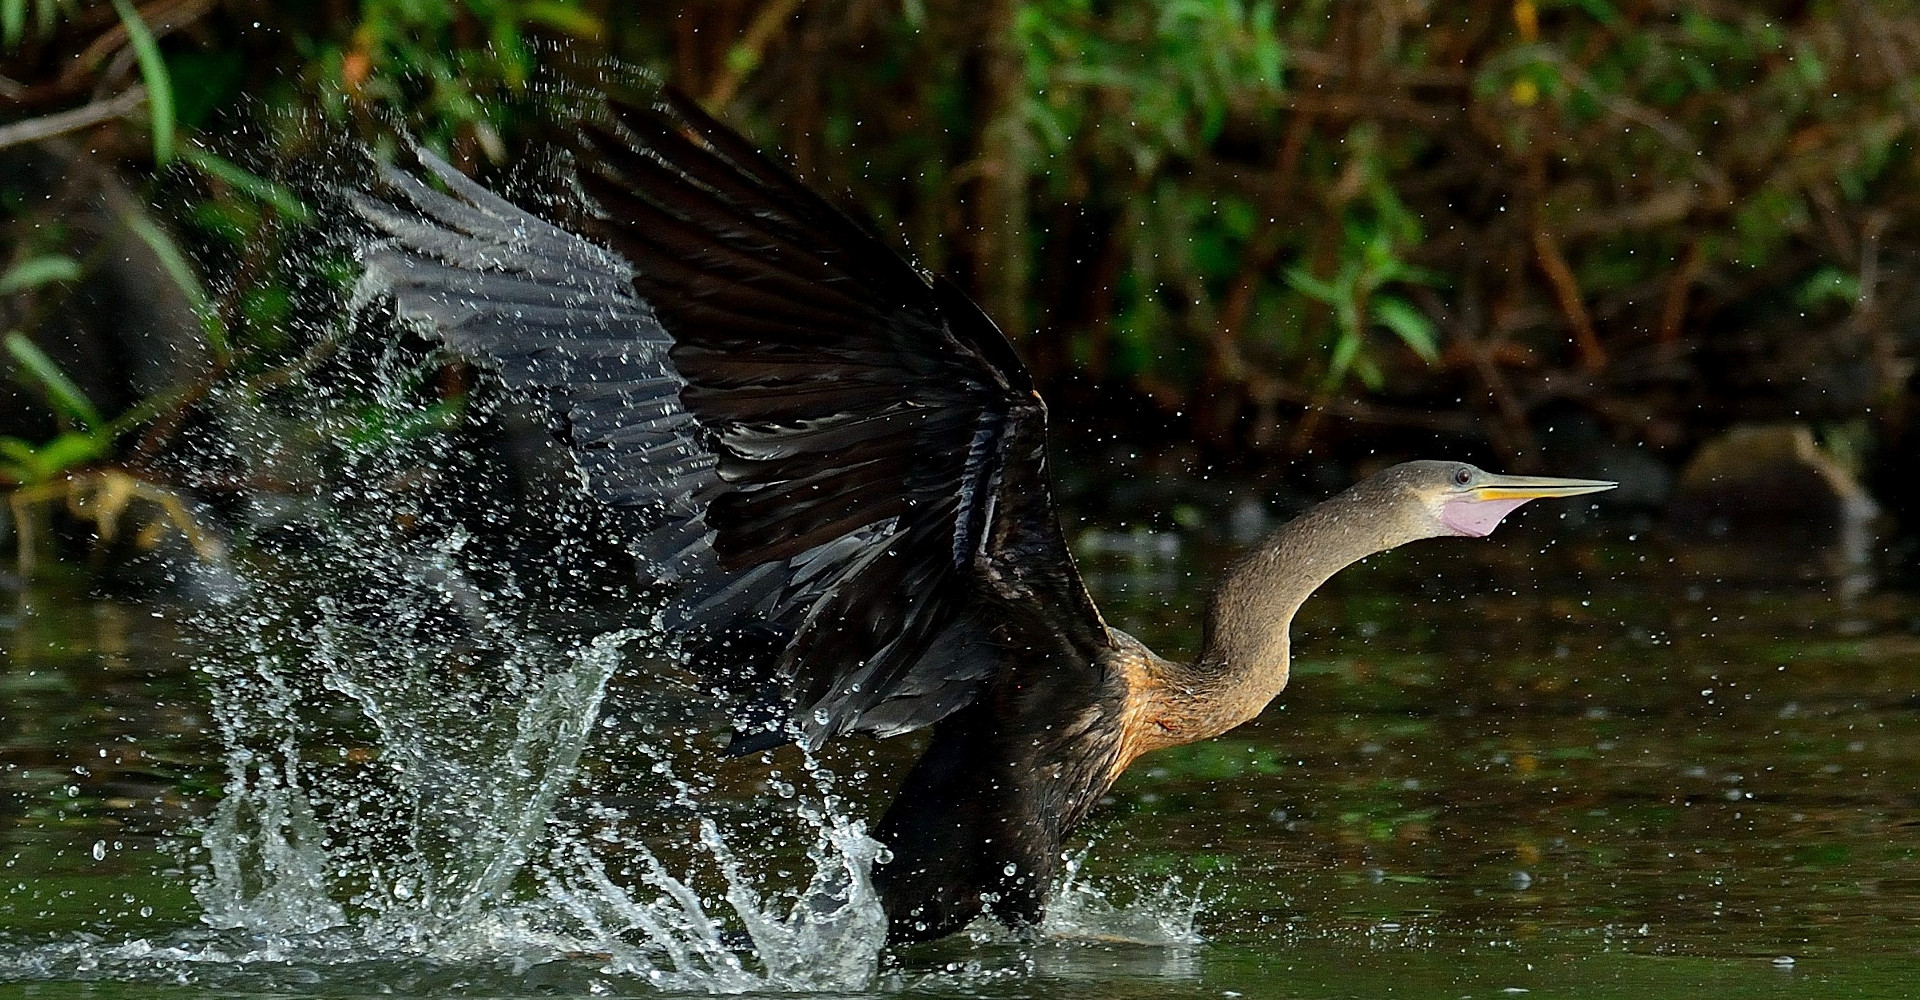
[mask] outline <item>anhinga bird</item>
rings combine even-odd
[[[676,592],[662,620],[685,637],[690,662],[736,700],[734,754],[858,733],[887,737],[932,725],[932,740],[874,833],[893,853],[874,873],[896,942],[943,936],[986,911],[1015,927],[1040,919],[1065,836],[1141,753],[1215,736],[1255,717],[1288,681],[1289,623],[1303,600],[1343,566],[1418,538],[1486,534],[1527,499],[1599,492],[1613,483],[1494,475],[1459,462],[1419,461],[1388,468],[1278,529],[1227,571],[1208,607],[1203,648],[1194,662],[1169,661],[1103,621],[1081,581],[1051,503],[1046,462],[1046,409],[1008,339],[956,286],[918,269],[873,232],[678,94],[652,103],[614,101],[570,140],[579,185],[594,207],[573,222],[583,236],[536,218],[423,155],[447,193],[390,170],[396,203],[355,199],[385,237],[364,254],[368,272],[406,316],[455,349],[497,368],[507,385],[544,394],[561,420],[590,492],[602,502],[642,510],[647,526],[632,545],[643,566]]]

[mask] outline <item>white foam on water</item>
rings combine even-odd
[[[837,806],[824,773],[793,816],[810,837],[808,882],[792,892],[766,894],[730,842],[755,835],[690,784],[673,776],[671,754],[646,741],[611,742],[599,749],[631,756],[671,789],[671,805],[692,818],[698,835],[687,847],[705,861],[662,857],[643,837],[622,832],[619,808],[582,809],[595,795],[580,779],[580,758],[603,732],[601,710],[624,648],[650,639],[640,630],[611,631],[564,655],[529,640],[532,656],[509,658],[507,695],[488,711],[429,672],[414,672],[371,652],[338,607],[318,601],[306,689],[271,657],[216,685],[217,697],[246,699],[226,713],[235,722],[264,715],[279,737],[262,750],[255,730],[235,731],[225,797],[200,832],[206,868],[196,888],[208,927],[247,934],[258,946],[236,953],[221,940],[132,950],[141,961],[347,963],[403,960],[500,965],[519,970],[555,961],[588,962],[607,974],[667,989],[704,992],[861,988],[874,981],[886,922],[867,873],[882,848]],[[315,767],[295,721],[317,696],[371,725],[377,773],[344,776]],[[562,801],[595,819],[593,826],[560,817]]]
[[[1085,874],[1088,849],[1068,858],[1055,885],[1040,932],[1043,937],[1069,940],[1082,939],[1167,947],[1198,946],[1204,940],[1197,929],[1197,919],[1205,907],[1204,885],[1189,889],[1180,879],[1171,877],[1159,882],[1124,886],[1097,882]]]

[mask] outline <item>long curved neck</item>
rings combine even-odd
[[[1272,693],[1277,694],[1287,681],[1288,627],[1302,603],[1338,571],[1366,557],[1402,544],[1413,537],[1398,517],[1367,503],[1365,495],[1350,491],[1324,502],[1277,530],[1230,566],[1209,603],[1204,644],[1198,668],[1209,673],[1241,674],[1251,672],[1272,680]]]
[[[1253,718],[1285,687],[1289,674],[1289,629],[1295,613],[1308,597],[1338,571],[1370,555],[1437,533],[1431,524],[1394,497],[1378,495],[1363,484],[1318,505],[1270,535],[1228,569],[1209,604],[1202,653],[1195,664],[1164,664],[1165,672],[1156,680],[1153,712],[1167,736],[1162,746],[1215,736]]]

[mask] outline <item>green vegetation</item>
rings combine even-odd
[[[927,266],[956,275],[1013,335],[1070,426],[1143,438],[1200,439],[1214,456],[1364,455],[1409,430],[1516,470],[1539,463],[1547,427],[1578,423],[1593,444],[1641,447],[1670,462],[1733,420],[1798,418],[1836,429],[1874,466],[1920,437],[1910,378],[1920,91],[1920,14],[1896,0],[1841,4],[1469,0],[1402,8],[1343,0],[996,0],[982,4],[748,2],[624,5],[595,0],[368,0],[324,5],[259,5],[220,0],[0,0],[1,326],[17,392],[0,396],[0,486],[52,499],[61,483],[113,466],[162,491],[180,488],[163,460],[210,409],[244,407],[308,370],[326,350],[352,269],[314,204],[355,146],[386,155],[408,133],[475,173],[506,177],[536,133],[535,98],[554,63],[636,66],[673,82],[896,230]],[[100,289],[117,284],[151,294],[106,310]]]

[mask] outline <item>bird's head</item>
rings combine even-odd
[[[1454,536],[1487,537],[1505,516],[1529,500],[1587,494],[1615,488],[1615,482],[1547,477],[1513,476],[1490,473],[1466,463],[1439,461],[1416,461],[1396,465],[1374,476],[1372,486],[1385,492],[1406,511],[1409,518],[1420,523],[1423,537]]]

